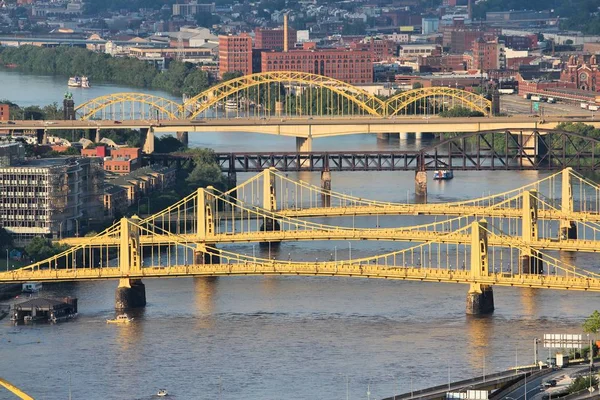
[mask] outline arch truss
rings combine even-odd
[[[392,117],[399,115],[434,115],[458,106],[489,116],[491,109],[491,102],[482,96],[459,89],[443,87],[420,88],[399,93],[384,101],[360,87],[325,76],[301,72],[280,71],[253,74],[235,78],[212,87],[187,100],[181,105],[171,100],[157,96],[140,93],[117,93],[92,99],[76,107],[77,117],[84,120],[94,119],[113,120],[224,118],[243,117],[247,118],[282,117],[326,117],[349,116]]]
[[[182,106],[171,100],[162,97],[140,93],[126,93],[116,93],[95,98],[77,106],[75,109],[78,119],[87,120],[97,119],[102,120],[136,120],[151,119],[155,120],[162,119],[177,119],[181,118],[181,114]]]

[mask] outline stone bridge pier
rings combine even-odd
[[[488,252],[487,222],[484,220],[472,222],[471,243],[471,253],[470,268],[471,282],[466,301],[466,313],[472,315],[479,315],[492,313],[494,310],[494,299],[492,286],[477,283],[478,278],[489,275]]]

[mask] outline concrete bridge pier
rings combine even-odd
[[[377,133],[377,140],[380,141],[388,141],[390,138],[390,134],[388,133]]]
[[[187,131],[177,131],[176,134],[177,139],[187,148],[189,144],[189,135]]]
[[[494,303],[493,290],[492,286],[472,283],[467,295],[466,308],[466,313],[470,315],[479,315],[490,314],[495,310]]]
[[[150,154],[154,152],[155,150],[155,138],[154,133],[151,129],[147,128],[142,128],[141,127],[140,132],[141,137],[143,144],[144,142],[142,151],[146,154]]]
[[[296,151],[299,152],[311,152],[312,150],[312,140],[313,140],[311,136],[307,137],[296,137]]]
[[[419,197],[427,197],[427,172],[425,171],[416,171],[415,176],[415,195]]]
[[[321,195],[321,199],[322,207],[331,207],[331,194],[329,193],[331,190],[331,172],[327,169],[321,172],[321,187],[324,191]]]
[[[46,143],[47,142],[47,138],[45,129],[36,129],[36,136],[37,144],[41,145]]]
[[[140,279],[130,279],[126,278],[124,279],[120,279],[118,288],[116,289],[115,296],[115,309],[120,310],[145,307],[146,305],[146,295],[145,286]]]

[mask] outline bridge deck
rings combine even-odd
[[[493,285],[502,286],[600,292],[600,279],[551,275],[534,275],[530,274],[512,275],[501,273],[494,273],[476,278],[472,277],[470,271],[374,265],[363,265],[340,262],[336,263],[305,263],[276,261],[269,263],[261,263],[201,264],[180,265],[167,267],[146,267],[137,272],[123,273],[117,268],[97,268],[29,270],[24,269],[0,273],[0,283],[36,281],[77,281],[119,279],[126,278],[133,279],[206,276],[319,276],[365,278],[435,282]]]

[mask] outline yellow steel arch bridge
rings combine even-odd
[[[464,107],[488,116],[491,111],[491,102],[482,96],[456,88],[438,87],[423,88],[402,92],[383,100],[359,87],[331,78],[309,73],[280,71],[247,75],[218,84],[188,99],[180,104],[168,99],[142,93],[117,93],[93,99],[77,106],[76,111],[79,118],[85,120],[93,119],[136,120],[144,119],[165,120],[244,116],[262,118],[270,116],[303,117],[322,116],[363,116],[386,117],[421,114],[434,115],[457,106]]]

